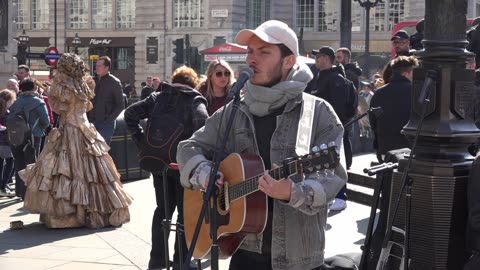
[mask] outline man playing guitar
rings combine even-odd
[[[258,191],[247,196],[247,198],[258,192],[267,199],[265,224],[258,233],[246,233],[230,261],[230,269],[320,269],[324,259],[325,233],[327,214],[327,206],[347,180],[342,145],[343,127],[331,106],[323,100],[315,98],[309,111],[301,105],[311,96],[302,92],[313,76],[307,65],[297,62],[298,50],[298,41],[295,32],[282,22],[273,19],[264,23],[254,30],[241,30],[236,37],[237,44],[248,46],[247,64],[253,71],[253,75],[243,88],[243,95],[224,153],[255,154],[260,156],[264,165],[258,177]],[[207,119],[205,127],[196,132],[190,139],[181,142],[178,147],[177,159],[180,169],[182,185],[189,189],[204,189],[207,185],[213,155],[218,138],[224,131],[228,117],[222,116],[222,110],[228,116],[232,109],[231,102]],[[281,165],[283,160],[297,156],[296,149],[297,135],[302,114],[310,113],[309,138],[310,143],[308,147],[335,142],[340,156],[340,164],[327,173],[323,172],[302,172],[293,176],[274,179],[269,173],[275,163]],[[228,181],[227,172],[234,168],[228,168],[219,174],[216,184],[221,189]],[[233,206],[228,220],[234,220]]]

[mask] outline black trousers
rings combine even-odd
[[[15,175],[15,191],[16,195],[24,199],[26,191],[26,186],[24,182],[17,173],[26,168],[27,165],[35,162],[40,150],[41,137],[34,137],[33,145],[29,143],[25,148],[25,145],[19,146],[12,146],[11,148],[14,159]]]
[[[229,270],[242,270],[249,269],[254,270],[252,269],[259,270],[272,270],[271,258],[271,254],[261,254],[240,249],[235,252],[230,261]],[[319,267],[311,270],[319,270],[323,269]]]
[[[183,194],[184,188],[181,186],[179,172],[169,170],[167,174],[168,188],[167,192],[164,193],[163,184],[163,174],[153,174],[156,202],[157,206],[154,212],[152,224],[152,248],[150,254],[149,268],[164,268],[167,258],[165,258],[165,248],[164,243],[169,240],[165,239],[163,230],[162,229],[162,222],[165,218],[165,208],[168,208],[168,219],[171,219],[176,207],[178,211],[177,223],[184,224],[183,211]],[[176,238],[175,245],[174,262],[179,262],[179,244],[182,246],[183,257],[187,252],[187,247],[184,236],[178,244],[178,238]],[[164,205],[164,194],[168,195],[168,205]]]

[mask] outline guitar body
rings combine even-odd
[[[230,202],[229,208],[226,210],[224,204],[217,202],[219,212],[217,215],[218,229],[217,233],[219,250],[219,258],[224,259],[230,257],[239,247],[248,233],[253,233],[257,234],[262,232],[266,226],[268,210],[267,205],[267,197],[262,191],[256,191],[246,196]],[[250,177],[264,173],[263,161],[259,156],[250,154],[244,155],[233,153],[228,156],[220,163],[219,170],[224,176],[225,185],[231,186],[238,183],[242,182]],[[184,219],[186,243],[190,249],[197,221],[202,208],[203,198],[203,192],[185,189],[184,194]],[[207,216],[203,221],[198,240],[192,256],[196,259],[203,259],[209,257],[212,241],[210,234],[210,214],[207,212]]]

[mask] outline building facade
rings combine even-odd
[[[16,12],[17,36],[24,30],[30,38],[29,47],[30,51],[40,53],[53,46],[57,47],[60,53],[76,50],[71,43],[77,33],[82,43],[76,48],[81,56],[92,64],[96,56],[107,55],[112,58],[114,65],[111,72],[125,82],[134,82],[138,92],[142,81],[148,76],[157,76],[167,81],[173,69],[179,65],[174,62],[173,42],[177,39],[185,39],[188,34],[188,45],[201,52],[215,46],[220,42],[232,43],[237,32],[244,28],[254,28],[267,19],[277,19],[289,24],[299,35],[303,27],[303,44],[305,52],[327,45],[338,48],[340,44],[340,1],[318,0],[275,0],[246,0],[242,1],[228,0],[92,0],[13,0]],[[401,21],[417,21],[424,16],[425,1],[405,0],[385,0],[376,7],[370,10],[370,53],[381,55],[388,55],[391,47],[389,39],[394,25]],[[355,57],[365,50],[365,11],[356,1],[352,1],[352,51]],[[48,68],[42,59],[29,59],[33,70],[40,70]],[[204,67],[212,57],[204,55],[202,61]],[[479,0],[470,0],[468,4],[477,7]]]

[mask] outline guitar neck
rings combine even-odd
[[[257,191],[258,191],[258,180],[264,174],[260,174],[253,177],[244,180],[243,182],[230,186],[228,191],[230,200],[233,201],[237,199],[241,198]],[[269,171],[269,175],[274,179],[279,180],[287,177],[293,174],[297,174],[296,164],[296,160],[283,166]]]

